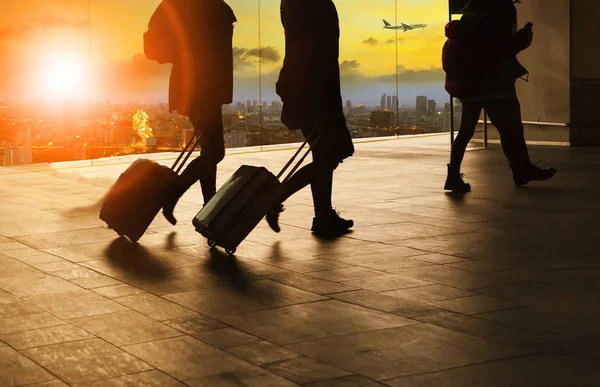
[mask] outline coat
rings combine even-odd
[[[461,20],[449,22],[445,29],[447,40],[443,48],[442,59],[442,66],[446,74],[445,87],[449,94],[462,100],[495,98],[508,97],[515,94],[515,80],[529,73],[517,60],[516,55],[525,48],[519,34],[513,34],[509,28],[501,28],[487,20],[469,15],[465,15]]]
[[[176,49],[169,84],[169,109],[188,116],[202,110],[208,104],[219,105],[232,103],[233,97],[233,55],[232,44],[234,24],[237,20],[231,8],[222,0],[163,0],[150,20],[150,26],[154,23],[167,23],[170,27]]]
[[[332,0],[281,0],[281,19],[285,32],[285,57],[276,86],[277,93],[283,101],[282,122],[290,129],[302,129],[305,134],[317,130],[323,135],[323,142],[334,159],[339,162],[352,155],[354,148],[344,115],[341,93],[339,62],[339,39],[340,35],[338,13]]]

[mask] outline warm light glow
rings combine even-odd
[[[86,86],[86,62],[76,52],[62,51],[52,51],[43,56],[39,64],[39,69],[41,77],[40,84],[46,97],[50,99],[58,99],[82,97],[84,95]]]

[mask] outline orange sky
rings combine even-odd
[[[45,97],[38,80],[49,76],[43,64],[53,62],[53,53],[76,52],[80,66],[84,67],[86,79],[92,79],[92,93],[95,99],[112,98],[116,100],[145,98],[151,100],[164,99],[169,67],[146,61],[142,54],[142,34],[146,30],[148,19],[161,0],[18,0],[4,2],[0,20],[0,47],[6,54],[0,60],[0,97],[12,96]],[[385,77],[394,73],[396,46],[389,43],[395,36],[395,32],[383,29],[383,18],[394,24],[394,0],[335,0],[341,23],[340,59],[343,74],[348,76],[347,87],[351,88],[354,82],[388,82]],[[419,71],[419,80],[426,81],[429,77],[439,83],[440,74],[430,70],[440,68],[440,50],[444,41],[443,28],[447,17],[446,0],[398,0],[398,22],[429,24],[426,29],[399,33],[399,64],[407,69]],[[283,56],[284,37],[279,18],[279,0],[261,0],[261,31],[262,47],[270,46],[277,55],[263,63],[264,86],[271,99],[274,80]],[[239,20],[234,36],[235,47],[250,49],[258,47],[258,3],[251,0],[228,0]],[[255,58],[240,57],[238,62],[246,65],[236,70],[236,89],[242,99],[251,97],[256,91],[257,62]],[[80,82],[78,94],[90,96],[87,82]],[[408,72],[407,79],[415,74]]]

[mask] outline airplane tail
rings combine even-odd
[[[383,18],[384,25],[387,27],[391,26],[391,24],[384,19]]]

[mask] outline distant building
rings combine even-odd
[[[435,116],[437,107],[436,102],[435,100],[428,100],[427,109],[427,115],[430,116]]]
[[[349,111],[352,107],[352,103],[349,99],[347,102],[346,100],[346,110]]]
[[[262,124],[260,121],[260,115],[256,113],[250,113],[245,116],[246,121],[246,125],[249,126],[261,126]]]
[[[387,109],[387,96],[385,93],[381,98],[381,109],[383,110]]]
[[[392,106],[390,107],[387,108],[394,111],[398,108],[398,98],[397,96],[393,96],[392,99]]]
[[[239,115],[237,114],[224,114],[223,117],[223,123],[224,127],[234,127],[238,126],[239,122]]]
[[[247,146],[248,142],[248,137],[247,132],[243,131],[234,130],[230,130],[224,134],[225,146],[228,148],[234,148],[243,147]]]
[[[428,100],[426,96],[417,96],[416,101],[416,112],[425,115],[427,114],[428,103]]]
[[[387,111],[371,111],[371,125],[374,127],[391,127],[393,123],[394,112],[385,110]]]
[[[387,96],[387,108],[388,110],[392,110],[393,109],[392,102],[392,96]]]

